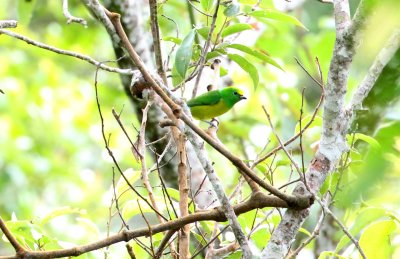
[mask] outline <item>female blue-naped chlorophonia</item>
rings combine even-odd
[[[214,118],[223,114],[230,110],[236,103],[243,99],[247,99],[243,94],[242,90],[238,88],[234,87],[227,87],[222,89],[210,91],[194,98],[188,101],[187,104],[191,111],[193,117],[200,120],[205,120]]]

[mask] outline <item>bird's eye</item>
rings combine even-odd
[[[238,95],[238,92],[234,92],[234,95]]]

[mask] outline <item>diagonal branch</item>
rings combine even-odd
[[[364,99],[365,99],[377,80],[381,73],[383,69],[388,63],[400,47],[400,29],[395,30],[386,44],[379,53],[375,59],[369,70],[367,74],[359,85],[354,94],[350,104],[347,110],[350,112],[353,112],[358,109],[362,109],[362,103]]]
[[[0,35],[3,34],[23,41],[34,46],[63,55],[69,56],[80,59],[96,66],[106,71],[113,72],[121,74],[129,75],[133,75],[134,74],[134,70],[128,69],[121,69],[107,66],[103,63],[96,60],[86,55],[85,55],[70,51],[57,48],[40,42],[34,40],[22,35],[6,30],[0,29]]]
[[[14,236],[10,231],[1,217],[0,218],[0,229],[1,229],[8,240],[14,248],[17,254],[23,253],[26,251],[19,243]]]

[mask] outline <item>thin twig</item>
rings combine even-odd
[[[125,221],[121,213],[119,206],[118,198],[116,194],[115,177],[115,171],[113,166],[112,171],[112,178],[113,190],[114,198],[116,206],[117,212],[120,218],[123,223],[124,227],[129,230],[129,227]]]
[[[329,207],[322,202],[319,198],[315,196],[315,200],[319,203],[324,212],[325,213],[330,215],[337,223],[341,228],[342,230],[349,238],[356,247],[360,253],[363,259],[365,259],[367,258],[365,254],[359,244],[358,240],[355,239],[348,230],[347,228],[336,216],[329,208]]]
[[[201,53],[197,68],[198,72],[194,87],[192,93],[192,99],[196,96],[198,88],[199,83],[201,78],[202,71],[204,67],[206,59],[206,55],[209,48],[214,30],[216,26],[216,22],[220,3],[220,0],[216,1],[215,11],[212,18],[212,21],[209,33],[206,41]]]
[[[124,179],[127,184],[135,193],[137,195],[146,203],[149,205],[149,206],[154,212],[165,220],[168,220],[159,212],[153,207],[151,203],[136,190],[129,181],[126,177],[118,163],[112,151],[109,146],[109,142],[106,137],[105,132],[104,119],[102,114],[101,107],[98,94],[97,79],[99,68],[100,67],[97,67],[95,75],[95,80],[94,84],[95,88],[96,102],[101,122],[101,128],[103,140],[105,144],[105,148],[106,148],[110,157],[112,158],[113,162],[121,175]]]
[[[114,117],[117,121],[120,127],[124,133],[130,143],[132,148],[141,159],[141,154],[138,150],[137,148],[131,139],[125,128],[120,119],[120,115],[116,113],[115,109],[113,107],[112,109],[112,113]]]
[[[284,145],[276,131],[274,127],[269,114],[264,106],[262,106],[263,110],[266,115],[272,131],[275,136],[276,137],[284,152],[296,169],[299,175],[303,182],[306,180],[304,180],[305,178],[297,163],[292,157],[289,152],[288,152],[284,146]]]
[[[324,92],[322,92],[318,103],[316,107],[315,108],[310,120],[304,127],[304,128],[295,135],[285,142],[283,145],[285,147],[292,143],[294,141],[302,134],[306,131],[313,122],[323,102],[324,98]],[[252,164],[251,168],[253,168],[260,163],[264,161],[277,152],[282,149],[282,145],[279,145],[273,149],[265,155],[258,159]]]
[[[58,54],[69,56],[80,59],[98,67],[106,71],[113,72],[126,75],[132,75],[134,74],[134,70],[128,69],[123,69],[111,67],[107,66],[102,62],[97,61],[90,57],[86,55],[81,54],[74,52],[61,49],[36,41],[29,38],[13,32],[6,30],[0,29],[0,35],[3,34],[10,36],[23,41],[34,46],[54,52]]]
[[[157,7],[157,1],[155,0],[149,0],[150,16],[150,25],[152,33],[153,39],[153,43],[155,58],[158,73],[162,79],[164,84],[168,85],[166,73],[164,69],[163,63],[162,52],[160,42],[160,36],[158,20]]]
[[[152,257],[153,258],[155,257],[155,253],[153,245],[153,239],[152,239],[153,237],[152,230],[151,226],[149,222],[145,216],[142,210],[139,200],[137,200],[138,207],[144,220],[145,220],[147,226],[149,230],[150,247],[150,249]]]
[[[63,0],[63,13],[65,17],[67,20],[67,24],[70,24],[71,22],[75,23],[79,23],[83,25],[85,27],[87,27],[87,23],[85,19],[72,16],[69,11],[68,8],[68,0]]]
[[[299,144],[301,156],[302,170],[304,182],[306,186],[307,186],[305,174],[304,154],[302,138],[303,134],[300,134],[299,140]],[[299,125],[300,133],[302,130],[302,121],[304,105],[304,96],[305,88],[303,88],[302,93],[301,105],[300,112]]]
[[[161,241],[159,246],[156,251],[155,256],[156,259],[161,257],[162,254],[165,248],[169,241],[176,232],[178,230],[174,229],[170,229],[172,230],[168,230]]]
[[[206,248],[216,240],[229,226],[228,224],[227,226],[226,226],[216,235],[204,246],[198,251],[194,254],[192,256],[190,259],[193,259],[194,258],[199,254]]]
[[[323,81],[320,81],[314,78],[311,74],[302,64],[296,57],[294,58],[299,66],[306,72],[309,77],[321,87],[321,89],[324,89]],[[322,75],[320,71],[320,77],[322,77]],[[321,71],[320,69],[318,70]]]
[[[194,9],[198,12],[208,17],[212,17],[212,15],[206,13],[197,8],[192,2],[191,0],[187,0],[187,3]]]

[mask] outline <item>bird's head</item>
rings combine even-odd
[[[238,88],[234,87],[228,87],[220,90],[222,98],[229,107],[231,107],[241,100],[247,99],[244,95],[242,90]]]

